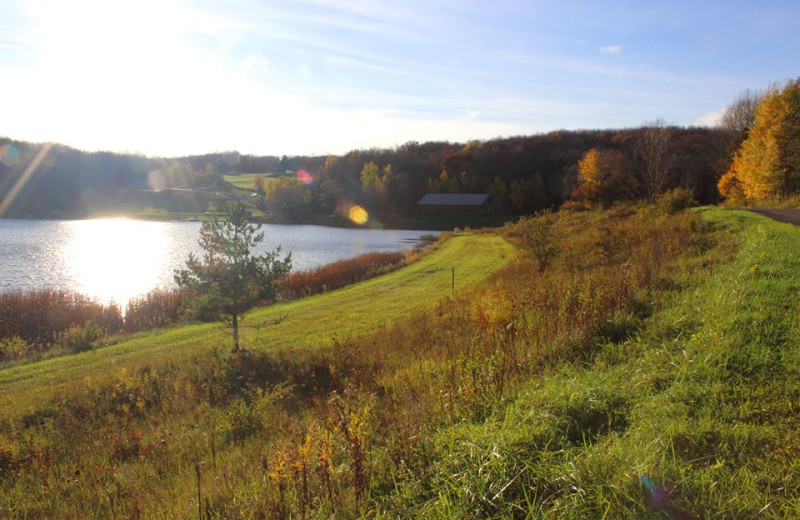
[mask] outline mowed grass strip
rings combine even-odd
[[[261,177],[265,185],[280,177],[287,176],[286,174],[278,173],[242,173],[244,174],[232,175],[223,175],[223,179],[229,184],[236,188],[254,191],[256,178]]]
[[[455,267],[456,291],[467,289],[510,261],[516,254],[514,248],[501,237],[492,235],[453,236],[434,251],[409,266],[395,272],[322,295],[253,310],[246,318],[241,333],[242,346],[246,349],[271,349],[330,345],[334,341],[374,331],[388,323],[406,319],[418,312],[430,308],[450,296],[453,271]],[[211,355],[215,347],[226,349],[230,347],[230,333],[216,324],[202,324],[155,331],[126,338],[114,345],[83,353],[0,370],[0,418],[12,417],[35,411],[56,395],[87,378],[97,381],[112,377],[122,369],[135,370],[143,366],[185,362],[193,356]]]

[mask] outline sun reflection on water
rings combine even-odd
[[[67,255],[67,261],[78,291],[104,302],[115,302],[124,307],[131,298],[146,293],[155,286],[167,262],[166,256],[158,253],[165,251],[169,245],[168,237],[157,223],[153,223],[121,219],[75,221]]]

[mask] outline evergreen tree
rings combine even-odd
[[[253,256],[252,251],[264,238],[264,233],[258,233],[260,226],[247,222],[248,211],[243,203],[237,203],[226,208],[225,216],[203,224],[199,242],[204,251],[201,260],[190,253],[185,269],[175,271],[175,280],[179,287],[189,290],[188,304],[195,317],[204,321],[221,321],[232,329],[232,352],[239,352],[239,324],[246,311],[260,303],[274,301],[279,280],[287,274],[291,267],[291,253],[281,260],[280,247],[263,255]]]

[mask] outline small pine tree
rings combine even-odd
[[[188,305],[194,316],[203,321],[221,321],[232,329],[233,352],[239,352],[239,324],[245,312],[260,303],[274,301],[279,280],[289,273],[291,266],[291,253],[279,260],[280,247],[263,255],[257,256],[252,255],[252,249],[264,240],[264,233],[259,233],[260,226],[248,222],[248,212],[244,204],[237,203],[226,208],[224,218],[203,223],[199,242],[204,251],[202,259],[190,254],[185,269],[175,271],[174,278],[178,286],[189,291]]]

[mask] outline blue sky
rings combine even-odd
[[[800,2],[694,2],[378,0],[0,0],[0,93],[5,102],[0,121],[0,135],[39,142],[53,141],[88,150],[128,151],[169,156],[228,150],[275,155],[342,153],[354,148],[391,147],[408,141],[485,139],[558,130],[634,127],[658,118],[675,125],[713,124],[727,105],[745,88],[757,89],[800,75]]]

